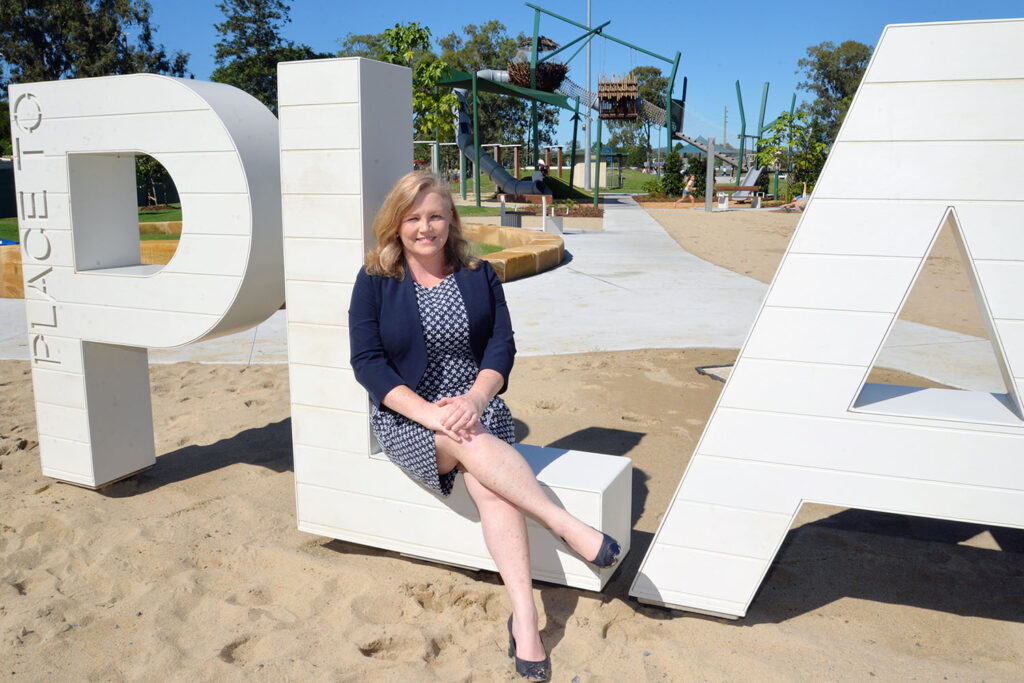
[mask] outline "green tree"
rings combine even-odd
[[[470,73],[483,69],[505,69],[508,61],[514,57],[517,51],[517,42],[527,37],[521,34],[518,40],[507,35],[505,26],[499,20],[491,20],[480,26],[469,24],[459,32],[453,32],[438,41],[442,50],[441,59],[447,64]],[[487,143],[522,144],[528,151],[532,133],[530,129],[530,105],[525,101],[514,97],[480,92],[480,142]],[[540,139],[542,145],[554,144],[558,115],[558,108],[542,105],[537,108]],[[521,157],[528,158],[530,151]]]
[[[706,155],[696,154],[685,154],[686,168],[686,175],[694,174],[694,196],[701,197],[705,196],[706,190]]]
[[[812,121],[806,112],[799,111],[792,114],[783,111],[762,138],[757,155],[758,163],[767,168],[787,168],[791,174],[790,187],[803,180],[811,187],[816,182],[829,152],[829,146],[825,139],[825,129],[816,121]]]
[[[677,196],[681,195],[685,184],[682,174],[683,164],[682,158],[678,150],[673,149],[666,159],[664,166],[664,172],[661,179],[662,188],[667,195],[672,196]]]
[[[4,0],[0,5],[0,89],[5,93],[9,82],[31,82],[143,72],[185,76],[189,54],[180,52],[168,53],[164,46],[155,44],[150,20],[151,6],[144,0]]]
[[[442,133],[442,140],[454,138],[452,110],[459,104],[451,89],[437,89],[437,85],[446,75],[448,66],[431,51],[431,29],[414,22],[399,24],[379,34],[347,35],[338,56],[362,56],[388,63],[406,66],[413,70],[413,95],[414,127],[417,136],[433,139],[438,131]]]
[[[872,53],[873,47],[852,40],[842,42],[839,46],[827,41],[807,48],[807,57],[799,60],[798,64],[806,79],[797,86],[815,95],[815,100],[802,108],[814,118],[818,120],[828,142],[835,141],[840,126],[863,76]]]
[[[284,24],[289,23],[290,6],[281,0],[225,0],[217,4],[226,19],[215,25],[221,37],[215,45],[215,62],[217,66],[211,75],[211,80],[231,85],[250,93],[277,114],[277,63],[284,61],[294,61],[332,56],[314,51],[310,46],[285,40],[280,32]]]

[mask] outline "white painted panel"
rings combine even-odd
[[[1016,428],[1024,426],[1011,401],[1005,394],[993,394],[982,392],[932,388],[922,389],[869,383],[861,390],[853,409],[859,412],[914,418],[919,417],[977,425],[982,424],[1002,425]]]
[[[1024,377],[1024,321],[997,320],[995,323],[998,334],[1002,342],[1005,356],[1011,374],[1016,377]]]
[[[326,59],[324,60],[308,60],[300,62],[284,62],[278,64],[278,104],[281,109],[295,105],[306,107],[311,105],[353,102],[358,101],[359,65],[360,59]],[[287,114],[282,111],[282,118]]]
[[[975,268],[993,318],[1005,320],[1024,320],[1024,261],[987,261],[975,260]]]
[[[912,203],[886,201],[826,199],[815,196],[814,211],[803,215],[790,247],[790,253],[920,257],[926,250],[947,210],[948,202]]]
[[[358,105],[351,103],[344,104],[329,104],[316,107],[294,107],[280,120],[281,144],[284,149],[295,150],[359,149],[360,138],[359,115]]]
[[[356,412],[361,412],[365,410],[367,395],[365,390],[356,381],[351,370],[299,364],[292,362],[290,366],[289,381],[292,400],[298,403]]]
[[[353,282],[363,258],[363,246],[359,240],[285,238],[285,260],[290,280],[309,280],[333,283],[349,283]]]
[[[674,513],[666,517],[665,525],[661,531],[678,547],[724,553],[737,556],[770,561],[777,549],[777,539],[788,531],[791,523],[791,516],[786,514],[760,512],[676,499],[671,504]]]
[[[70,408],[86,409],[85,389],[83,379],[79,374],[38,367],[32,369],[33,393],[36,401]]]
[[[1024,153],[1024,141],[931,142],[836,142],[827,162],[829,173],[822,175],[814,190],[814,198],[945,200],[952,202],[969,200],[994,201],[1019,198],[1019,189],[1024,183],[1024,165],[1017,163]],[[1000,173],[985,173],[977,169],[1000,169]]]
[[[288,351],[290,357],[298,359],[309,359],[324,367],[339,368],[350,368],[350,353],[348,328],[330,325],[305,324],[289,321],[288,330]]]
[[[87,274],[79,274],[71,280],[72,273],[65,269],[52,275],[53,286],[63,288],[62,300],[67,304],[89,304],[96,301],[104,301],[107,306],[128,309],[155,309],[168,313],[175,312],[204,314],[214,316],[222,312],[226,302],[231,300],[238,287],[237,279],[221,275],[209,275],[165,273],[156,282],[153,276],[137,276],[122,274],[125,269],[91,271]],[[140,301],[139,291],[145,292],[145,300]]]
[[[246,195],[233,193],[222,194],[178,192],[181,200],[183,221],[182,232],[188,235],[249,235],[252,228],[252,217],[250,201]]]
[[[62,118],[98,117],[119,114],[142,114],[156,111],[166,113],[205,109],[209,106],[194,94],[191,89],[181,86],[172,78],[162,82],[142,74],[117,76],[120,82],[110,77],[71,79],[62,82],[59,90],[54,88],[53,83],[31,83],[29,89],[42,103],[44,122]],[[126,100],[123,96],[126,86],[136,96],[134,100]],[[59,93],[59,98],[53,95]]]
[[[920,264],[920,259],[892,257],[864,257],[787,254],[766,299],[765,306],[790,307],[873,312],[895,312],[902,301]],[[816,284],[812,287],[807,284],[811,282]]]
[[[282,177],[282,191],[287,194],[341,194],[346,195],[357,194],[361,187],[359,170],[360,160],[360,152],[356,150],[302,151],[283,150],[281,155]]]
[[[912,430],[899,423],[873,423],[869,430],[857,419],[825,419],[802,415],[787,415],[723,408],[717,412],[714,425],[705,431],[700,448],[700,454],[740,460],[752,460],[853,472],[868,472],[883,476],[916,479],[926,475],[936,481],[979,486],[999,487],[1007,483],[1006,472],[1024,476],[1021,460],[1021,436],[982,432],[965,425],[962,429],[921,426]],[[750,443],[750,433],[757,434],[757,443]]]
[[[1020,487],[1020,474],[1009,480],[1006,488],[984,488],[919,479],[904,479],[823,469],[724,459],[707,456],[693,462],[687,474],[685,494],[687,499],[711,503],[716,503],[714,492],[729,491],[729,498],[740,501],[746,509],[783,512],[800,503],[792,498],[796,491],[808,492],[807,501],[881,511],[905,512],[910,504],[917,515],[972,523],[1019,526],[1024,495]]]
[[[36,330],[35,334],[30,328],[28,340],[30,358],[33,359],[33,367],[38,367],[72,373],[81,373],[83,366],[81,344],[78,339],[58,336],[49,329]]]
[[[176,186],[180,183],[183,192],[190,193],[247,194],[249,189],[246,185],[241,163],[237,152],[211,152],[207,154],[185,153],[166,153],[154,151],[149,153],[157,158],[175,180]]]
[[[145,347],[152,346],[165,348],[181,343],[181,330],[207,330],[213,327],[217,320],[216,316],[175,311],[161,311],[142,308],[116,308],[100,305],[74,304],[58,308],[58,330],[60,334],[73,334],[80,338],[106,342],[110,337],[100,337],[101,331],[117,331],[118,339],[125,345]],[[48,332],[44,323],[53,316],[43,302],[26,302],[30,324],[29,332],[38,331]]]
[[[302,280],[293,279],[288,282],[286,291],[288,300],[289,322],[307,323],[327,325],[339,325],[348,327],[348,310],[352,289],[351,284]],[[342,268],[339,264],[337,268],[340,277]],[[301,253],[308,253],[305,249]]]
[[[287,194],[282,197],[284,216],[284,237],[336,238],[361,240],[363,236],[361,204],[358,195],[301,195]]]
[[[55,438],[88,443],[90,439],[87,411],[83,409],[74,408],[37,401],[36,406],[37,427],[40,434]]]
[[[331,449],[342,447],[347,452],[369,454],[369,428],[366,412],[350,412],[292,403],[292,423],[293,441],[298,444]]]
[[[96,479],[92,467],[93,460],[90,445],[85,442],[69,440],[40,434],[39,440],[41,452],[48,454],[41,464],[41,471],[44,476],[85,486],[93,486]]]
[[[870,67],[865,75],[864,83],[914,81],[1021,78],[1020,39],[1023,20],[945,23],[918,25],[913,24],[888,26],[880,40]]]
[[[768,561],[757,559],[733,556],[675,546],[666,545],[659,554],[643,565],[642,575],[661,590],[686,592],[713,600],[729,602],[740,596],[739,602],[749,598],[749,585],[757,585],[767,568]]]
[[[744,348],[744,357],[772,360],[782,360],[851,365],[867,367],[873,359],[880,338],[884,336],[893,318],[891,313],[870,313],[794,308],[769,307],[764,308]]]
[[[141,149],[159,150],[164,153],[191,153],[198,149],[227,152],[234,155],[234,145],[215,112],[205,107],[197,110],[176,112],[174,116],[166,116],[167,112],[157,111],[105,115],[90,132],[89,149],[94,152],[107,151],[113,152],[124,151],[132,152]],[[76,117],[48,121],[46,131],[53,149],[73,148],[74,142],[80,135],[80,119]],[[130,140],[133,144],[125,144]]]
[[[987,81],[866,84],[858,91],[858,105],[854,116],[849,116],[844,120],[843,141],[886,140],[890,141],[935,140],[1009,140],[1021,138],[1021,130],[1005,111],[1024,111],[1024,80],[985,80]],[[999,101],[1004,110],[989,105],[994,101]]]
[[[52,191],[45,185],[45,197],[42,189],[23,183],[23,188],[15,192],[19,232],[32,228],[43,228],[49,233],[70,231],[71,227],[68,193]]]
[[[74,267],[74,255],[72,234],[70,230],[52,230],[48,228],[22,228],[19,232],[21,243],[22,262],[26,265],[39,263],[49,267]]]
[[[66,157],[62,155],[38,155],[34,154],[29,157],[24,155],[20,169],[15,162],[15,185],[18,192],[27,194],[31,192],[40,193],[45,189],[48,194],[68,194],[68,181],[66,165]],[[12,138],[12,144],[19,143],[26,149],[33,143],[14,134]]]
[[[743,357],[737,364],[719,402],[722,407],[744,408],[777,412],[827,416],[844,416],[866,372],[863,367],[760,360]]]
[[[185,232],[182,236],[174,255],[163,269],[164,274],[181,273],[197,275],[218,275],[240,277],[246,272],[250,257],[249,244],[250,237],[245,235],[208,235]]]
[[[969,202],[957,203],[956,210],[960,221],[963,234],[971,255],[975,260],[1000,260],[1005,259],[1024,260],[1024,229],[1020,228],[1024,220],[1024,201],[1005,201],[996,203]]]

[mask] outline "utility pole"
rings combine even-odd
[[[591,39],[588,37],[586,51],[587,51],[586,62],[586,88],[588,100],[584,109],[585,139],[584,172],[584,190],[589,191],[592,189],[590,164],[591,160],[591,136],[590,115],[592,102],[590,97],[591,77]],[[588,31],[591,27],[591,0],[587,0],[587,25]]]
[[[728,105],[724,106],[723,119],[723,140],[727,140],[727,106]]]

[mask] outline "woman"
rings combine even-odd
[[[510,653],[520,676],[545,681],[550,675],[550,661],[540,640],[537,611],[533,599],[529,551],[524,511],[542,521],[584,559],[602,568],[618,563],[619,543],[586,525],[552,502],[541,489],[532,470],[515,448],[511,414],[498,394],[505,391],[515,352],[511,323],[500,282],[490,265],[471,256],[450,191],[440,178],[430,173],[413,172],[400,179],[383,203],[372,227],[379,246],[370,252],[355,282],[349,314],[352,364],[357,380],[368,390],[372,403],[371,426],[389,459],[426,486],[447,497],[458,472],[462,471],[468,491],[479,510],[485,543],[504,582],[513,607],[508,622]]]

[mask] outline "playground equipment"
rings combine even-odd
[[[748,138],[752,138],[751,152],[755,151],[758,143],[764,132],[773,126],[777,119],[764,125],[764,119],[769,88],[769,83],[765,82],[763,86],[761,106],[756,135],[746,135],[746,122],[740,85],[738,79],[735,84],[741,121],[740,146],[738,154],[739,162],[736,167],[737,184],[740,182],[740,176],[745,158],[745,145]],[[774,195],[778,197],[778,172],[776,169],[774,180]],[[791,116],[795,110],[796,94],[793,93],[789,112]],[[754,184],[745,182],[741,184]]]

